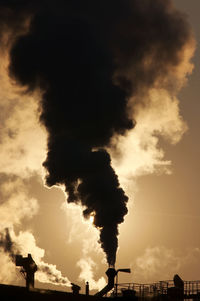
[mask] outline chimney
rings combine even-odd
[[[107,284],[102,290],[95,294],[95,296],[103,297],[106,294],[112,289],[113,289],[114,285],[114,281],[115,277],[117,274],[116,270],[113,268],[109,268],[106,272],[106,274],[108,278],[108,282]]]
[[[37,266],[32,257],[29,253],[27,257],[23,257],[20,255],[16,255],[16,266],[21,266],[21,272],[24,276],[26,280],[26,288],[29,290],[33,288],[34,288],[34,275],[37,270]]]
[[[86,282],[85,291],[85,293],[88,297],[89,293],[89,282]]]
[[[74,295],[78,295],[81,288],[81,287],[73,283],[71,283],[71,288]]]

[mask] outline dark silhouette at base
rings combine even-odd
[[[20,255],[16,255],[16,266],[20,266],[22,267],[20,271],[22,273],[26,280],[26,288],[29,290],[34,288],[34,275],[37,270],[37,266],[31,255],[29,253],[27,257],[23,257]]]

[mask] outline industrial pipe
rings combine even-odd
[[[117,274],[116,270],[113,268],[109,268],[106,272],[106,274],[108,278],[108,282],[106,286],[100,291],[95,294],[95,296],[103,297],[106,294],[112,289],[113,289],[114,285],[114,281],[115,277]]]

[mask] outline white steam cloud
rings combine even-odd
[[[78,260],[77,265],[80,270],[79,279],[80,281],[89,282],[89,286],[90,290],[100,290],[106,285],[106,281],[104,277],[99,278],[95,275],[98,270],[99,263],[98,265],[93,258],[95,253],[99,259],[102,258],[102,261],[105,260],[102,250],[98,242],[98,231],[92,224],[92,220],[85,220],[82,215],[82,209],[74,204],[70,204],[64,203],[62,207],[66,214],[67,220],[72,219],[72,223],[73,225],[69,233],[68,239],[68,243],[74,242],[76,239],[82,246],[81,248],[82,252],[80,260]]]
[[[116,167],[121,177],[125,178],[129,178],[146,174],[151,174],[155,172],[170,172],[169,165],[170,167],[171,162],[164,159],[165,152],[159,145],[159,136],[161,136],[173,144],[178,142],[187,129],[187,126],[180,115],[179,108],[179,103],[177,97],[170,97],[166,90],[150,90],[148,101],[148,106],[143,107],[138,105],[136,113],[136,117],[137,123],[134,129],[128,133],[126,137],[122,137],[118,138],[117,145],[123,155],[121,159],[119,160],[113,156],[113,163]]]
[[[135,179],[139,176],[156,173],[165,173],[170,174],[171,161],[165,159],[165,152],[160,143],[161,138],[172,144],[178,143],[188,128],[186,123],[181,115],[179,104],[178,94],[180,90],[187,82],[187,77],[191,74],[194,67],[191,61],[196,47],[195,40],[191,34],[191,38],[180,52],[180,63],[175,67],[170,69],[164,78],[160,81],[158,80],[150,90],[140,91],[140,95],[130,100],[130,112],[136,121],[136,125],[134,129],[128,132],[126,136],[113,137],[113,145],[109,150],[112,156],[113,165],[119,175],[120,180],[128,191],[129,181]],[[135,111],[132,114],[132,103]]]
[[[18,246],[20,253],[26,257],[27,253],[31,253],[38,267],[38,270],[35,276],[36,280],[40,281],[38,282],[48,283],[56,285],[68,286],[69,288],[71,285],[71,283],[68,278],[63,276],[61,272],[57,269],[56,265],[50,264],[44,262],[43,258],[45,254],[45,251],[37,246],[36,243],[34,236],[29,232],[20,232],[18,236],[13,235],[14,241]]]
[[[67,277],[64,277],[55,265],[46,263],[43,259],[45,251],[36,245],[36,241],[31,231],[20,231],[18,235],[15,234],[15,228],[21,229],[24,219],[30,219],[38,213],[39,207],[38,200],[30,196],[29,189],[30,184],[29,180],[33,174],[43,175],[42,163],[46,154],[46,132],[41,126],[38,121],[39,115],[37,99],[40,97],[36,93],[33,95],[25,95],[22,90],[13,85],[9,78],[7,73],[8,57],[6,52],[1,51],[1,62],[4,62],[0,66],[0,112],[1,121],[0,134],[0,209],[0,235],[4,233],[5,229],[9,229],[11,239],[14,244],[13,251],[14,255],[19,254],[26,256],[30,252],[39,268],[36,274],[36,280],[57,285],[61,285],[70,286],[70,282]],[[16,269],[15,264],[9,253],[0,248],[0,262],[1,266],[0,277],[0,283],[15,283],[19,284],[20,276],[19,269]]]

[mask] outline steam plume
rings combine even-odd
[[[7,228],[0,233],[0,249],[2,249],[4,253],[8,255],[13,263],[15,264],[15,259],[17,254],[24,254],[24,256],[27,256],[24,251],[25,247],[28,249],[28,252],[32,253],[34,258],[36,258],[36,263],[38,267],[38,271],[36,275],[36,279],[41,282],[50,283],[55,285],[70,286],[72,285],[68,278],[63,276],[61,272],[59,271],[55,265],[46,263],[41,259],[44,255],[44,251],[36,246],[35,240],[32,234],[28,232],[24,232],[19,234],[17,237],[12,230],[11,232],[13,237],[11,239],[11,236],[9,228]],[[26,243],[26,247],[23,241],[25,237]]]
[[[38,112],[37,103],[35,95],[22,95],[19,98],[19,87],[15,87],[10,80],[7,73],[8,59],[7,51],[11,37],[13,38],[15,34],[24,31],[26,26],[20,21],[18,26],[9,31],[5,22],[2,29],[2,19],[6,15],[13,20],[12,24],[17,23],[19,19],[14,21],[14,12],[7,10],[7,14],[4,15],[5,10],[1,10],[0,15],[0,27],[1,34],[0,58],[2,63],[0,66],[0,85],[1,89],[0,98],[1,117],[0,138],[1,149],[0,152],[0,260],[1,269],[0,276],[0,283],[22,284],[21,280],[15,266],[15,255],[20,254],[26,257],[28,253],[31,253],[39,266],[36,279],[41,282],[60,284],[56,281],[62,279],[62,283],[66,285],[70,282],[67,277],[64,277],[55,265],[44,262],[43,257],[45,253],[43,249],[37,247],[35,240],[32,233],[25,231],[27,221],[34,217],[38,213],[39,207],[39,202],[36,198],[32,196],[31,190],[34,184],[33,177],[38,177],[42,170],[41,163],[45,157],[46,136],[44,131],[38,123]],[[48,274],[44,271],[40,270],[40,266],[48,268]],[[17,236],[15,233],[15,226],[18,230],[24,228]],[[21,12],[19,11],[18,18]],[[34,142],[37,138],[37,143]]]
[[[56,285],[66,286],[71,287],[71,283],[67,277],[62,276],[62,273],[58,270],[57,269],[55,265],[42,262],[42,263],[39,264],[39,270],[36,276],[37,279],[41,282],[50,283]]]
[[[56,265],[50,264],[44,261],[43,258],[45,254],[45,251],[37,246],[36,243],[34,236],[29,232],[20,232],[18,236],[14,235],[13,234],[13,239],[14,243],[18,246],[18,253],[27,256],[27,253],[31,253],[38,267],[38,268],[37,272],[35,276],[37,281],[44,283],[50,283],[55,285],[70,286],[71,286],[71,283],[67,277],[63,276],[61,272],[57,269]]]
[[[9,230],[10,229],[6,228],[4,233],[0,233],[0,248],[2,248],[4,252],[9,254],[10,257],[13,261],[15,258],[14,248],[13,245],[14,245],[12,241],[10,235]]]
[[[82,203],[84,217],[94,214],[94,225],[100,229],[100,243],[106,254],[109,266],[115,264],[117,247],[118,225],[122,223],[127,212],[126,206],[128,199],[120,185],[117,177],[111,165],[111,158],[105,148],[110,146],[113,136],[126,135],[128,130],[134,127],[134,113],[136,104],[149,105],[144,101],[151,88],[168,89],[172,91],[176,89],[177,70],[183,61],[183,53],[187,44],[191,42],[192,38],[190,30],[184,16],[173,8],[170,0],[105,0],[47,1],[16,1],[14,8],[12,1],[8,1],[9,9],[14,10],[21,8],[21,13],[31,20],[28,34],[16,35],[10,54],[10,74],[18,83],[26,87],[29,92],[39,88],[42,92],[40,120],[48,130],[48,152],[44,165],[47,171],[47,176],[46,180],[48,185],[64,184],[68,195],[68,202]]]

